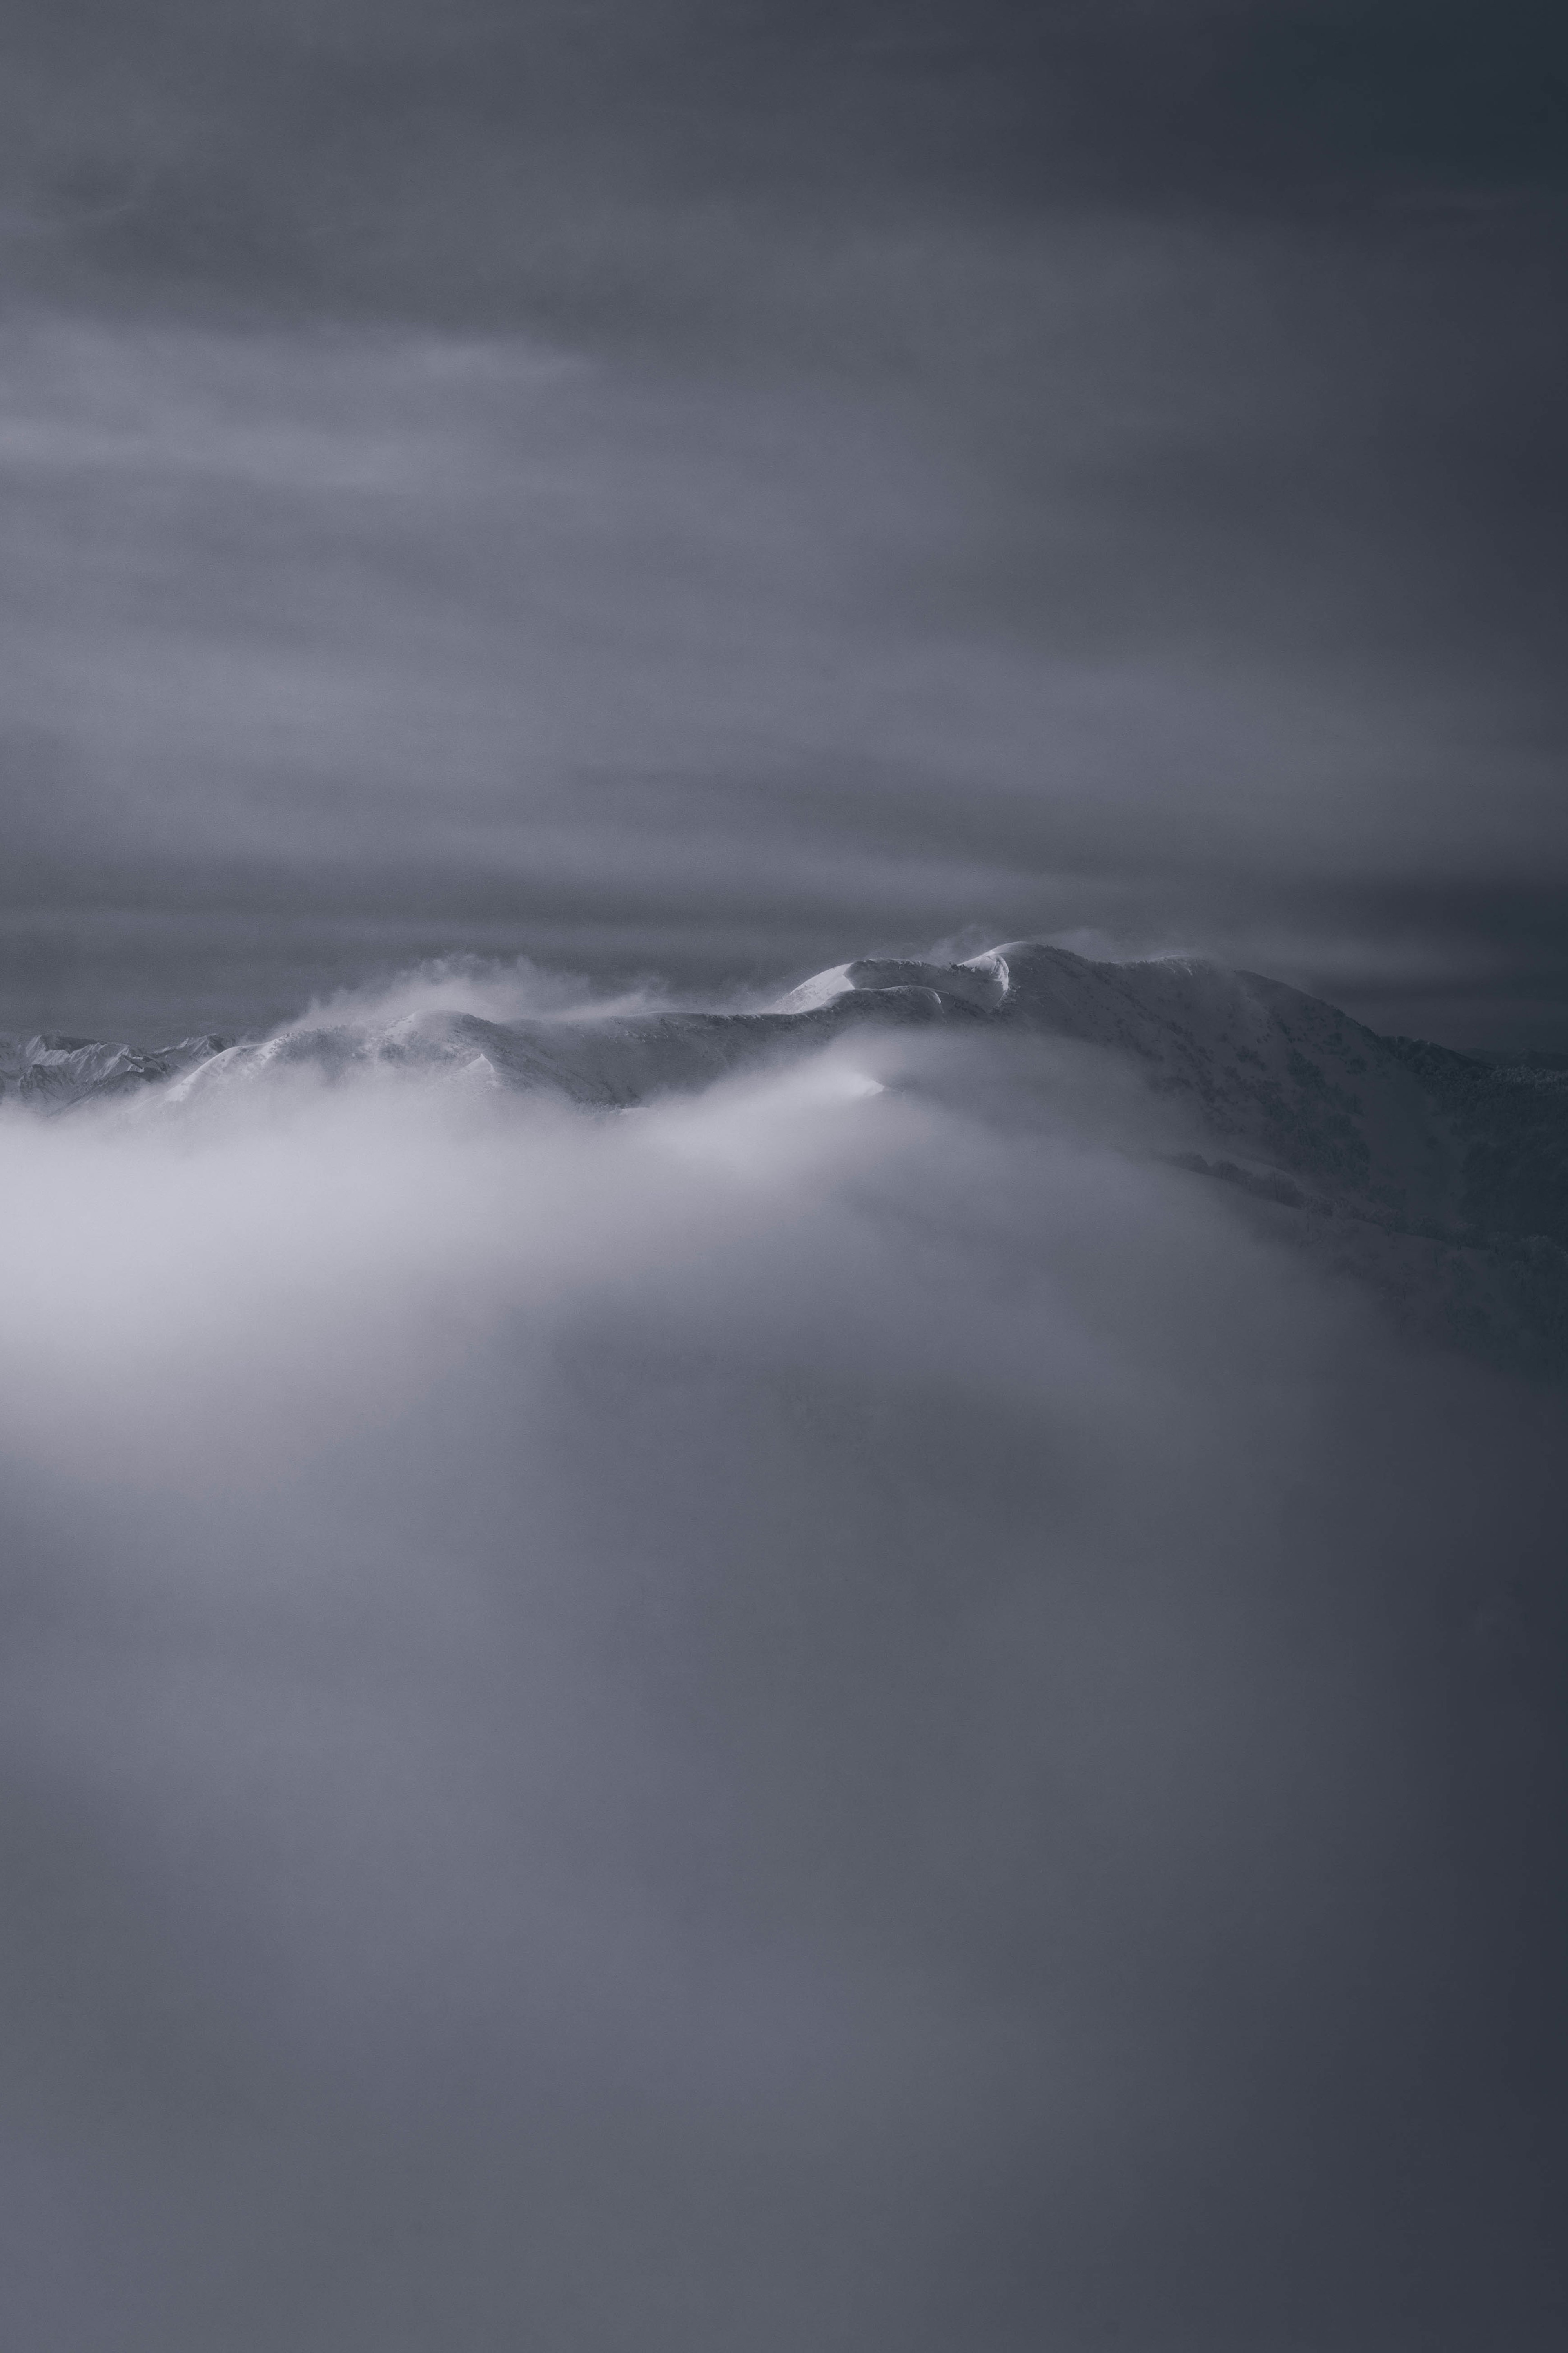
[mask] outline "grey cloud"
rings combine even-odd
[[[1298,209],[1370,196],[1510,194],[1560,184],[1563,54],[1556,12],[1534,0],[1484,10],[1467,0],[1446,5],[543,5],[404,9],[195,7],[12,9],[9,22],[24,98],[13,162],[37,156],[46,216],[110,262],[163,279],[313,300],[355,293],[434,303],[515,301],[573,238],[571,216],[596,183],[643,201],[787,200],[814,210],[889,189],[906,201],[1011,211],[1086,197]]]
[[[345,923],[403,905],[516,923],[518,946],[582,959],[594,924],[620,932],[622,965],[658,959],[679,922],[708,926],[675,961],[714,976],[739,926],[762,925],[750,973],[881,944],[917,946],[964,920],[1005,932],[1107,923],[1138,944],[1237,944],[1320,892],[1323,973],[1339,967],[1332,899],[1366,882],[1436,892],[1447,875],[1534,891],[1557,860],[1552,732],[1527,669],[1510,715],[1484,650],[1441,675],[1431,669],[1432,607],[1382,619],[1404,575],[1387,533],[1359,535],[1350,495],[1282,562],[1314,482],[1288,498],[1273,465],[1326,425],[1324,396],[1218,382],[1186,336],[1156,239],[1100,228],[1047,256],[1061,317],[1037,357],[1076,368],[1025,438],[1016,388],[974,398],[998,410],[1000,450],[986,466],[923,407],[817,387],[649,375],[510,338],[16,323],[4,453],[13,490],[11,878],[56,904],[158,900],[293,908],[335,895]],[[1262,255],[1183,262],[1246,313]],[[1141,348],[1188,355],[1152,393]],[[1451,942],[1456,973],[1473,959],[1460,902]],[[1026,280],[1016,253],[981,304]],[[1367,556],[1361,607],[1340,591]]]
[[[1496,894],[1515,892],[1522,933],[1560,864],[1563,341],[1552,292],[1561,236],[1545,147],[1557,34],[1541,12],[1207,6],[1154,10],[626,8],[18,12],[12,269],[52,311],[13,313],[11,618],[18,659],[7,719],[66,781],[45,830],[24,815],[11,871],[51,902],[275,906],[337,892],[344,939],[379,905],[400,921],[416,876],[450,924],[506,920],[538,952],[753,972],[952,930],[1106,927],[1140,944],[1321,931],[1317,976],[1343,970],[1343,895],[1449,903],[1450,1035],[1481,1034],[1490,1016],[1462,978],[1492,951]],[[1549,1030],[1559,982],[1531,952],[1506,1018]],[[287,958],[251,1011],[284,1008]]]
[[[1184,1178],[1106,1147],[1131,1099],[1092,1060],[1041,1088],[868,1032],[846,1049],[630,1116],[598,1118],[418,1082],[205,1097],[184,1120],[0,1117],[5,1191],[35,1248],[12,1282],[0,1366],[6,1476],[12,1863],[43,1883],[8,1919],[14,2143],[52,2186],[55,2218],[14,2236],[6,2276],[42,2347],[427,2345],[717,2346],[1037,2344],[1041,2334],[1252,2352],[1315,2327],[1352,2348],[1469,2346],[1483,2316],[1533,2344],[1551,2309],[1549,2236],[1529,2206],[1530,2132],[1544,2122],[1553,1930],[1531,1889],[1558,1797],[1539,1743],[1546,1628],[1561,1403],[1409,1356]]]

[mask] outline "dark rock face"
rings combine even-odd
[[[44,1113],[163,1088],[170,1099],[304,1069],[327,1082],[376,1071],[445,1071],[499,1089],[552,1092],[584,1106],[626,1110],[664,1092],[693,1089],[789,1050],[823,1045],[858,1028],[947,1029],[963,1038],[1062,1039],[1097,1050],[1133,1072],[1174,1124],[1163,1155],[1196,1176],[1225,1185],[1247,1213],[1377,1293],[1409,1328],[1538,1375],[1568,1369],[1568,1071],[1530,1065],[1500,1067],[1420,1041],[1378,1036],[1328,1003],[1264,976],[1182,958],[1124,964],[1094,962],[1042,944],[1023,941],[954,965],[863,958],[807,982],[766,1011],[650,1010],[494,1020],[466,1013],[426,1010],[385,1022],[361,1017],[289,1030],[258,1044],[195,1037],[158,1051],[53,1036],[0,1042],[0,1093]]]

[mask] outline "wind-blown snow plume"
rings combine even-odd
[[[1373,1305],[1276,1233],[1291,1216],[1437,1251],[1461,1176],[1427,1151],[1415,1067],[1392,1052],[1381,1112],[1262,1130],[1271,1053],[1306,1055],[1320,1016],[1192,967],[1110,968],[1033,950],[956,969],[853,965],[766,1012],[691,1011],[449,969],[248,1046],[201,1040],[158,1071],[81,1065],[74,1104],[47,1077],[77,1045],[16,1057],[0,1142],[11,1255],[0,1356],[5,1461],[10,2134],[8,2289],[28,2353],[531,2347],[579,2353],[1082,2348],[1375,2348],[1531,2342],[1547,2257],[1521,2200],[1546,1952],[1530,1864],[1552,1820],[1537,1663],[1557,1399],[1454,1355],[1414,1356]],[[1204,1078],[1226,1038],[1262,1085],[1229,1097]],[[1351,1023],[1310,1051],[1361,1054]]]

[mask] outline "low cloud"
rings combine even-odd
[[[1561,1407],[1456,1364],[1402,1354],[1364,1306],[1246,1230],[1211,1187],[1135,1155],[1167,1141],[1148,1103],[1086,1050],[979,1048],[867,1026],[827,1049],[629,1113],[592,1113],[437,1073],[291,1067],[46,1119],[6,1107],[0,1155],[16,1247],[0,1357],[5,1473],[11,2149],[46,2185],[47,2213],[13,2206],[6,2275],[36,2342],[140,2352],[455,2341],[589,2348],[1160,2346],[1469,2346],[1483,2312],[1524,2343],[1543,2309],[1545,2247],[1519,2189],[1539,2053],[1530,1860],[1551,1809],[1521,1641],[1535,1621]],[[512,1008],[582,1022],[593,1008],[531,975],[447,971],[339,1019]]]

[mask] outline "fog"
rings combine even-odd
[[[0,1109],[0,1170],[12,1240],[0,1356],[5,1471],[6,2298],[10,2340],[31,2353],[381,2348],[1531,2348],[1550,2341],[1554,1973],[1561,1942],[1538,1873],[1562,1826],[1555,1763],[1552,1487],[1563,1438],[1562,1398],[1396,1343],[1368,1304],[1249,1230],[1218,1189],[1163,1163],[1169,1115],[1089,1050],[870,1026],[634,1112],[594,1112],[442,1071],[259,1062],[51,1116]],[[594,1023],[592,992],[530,972],[446,968],[331,1009],[349,1030],[434,1007]]]

